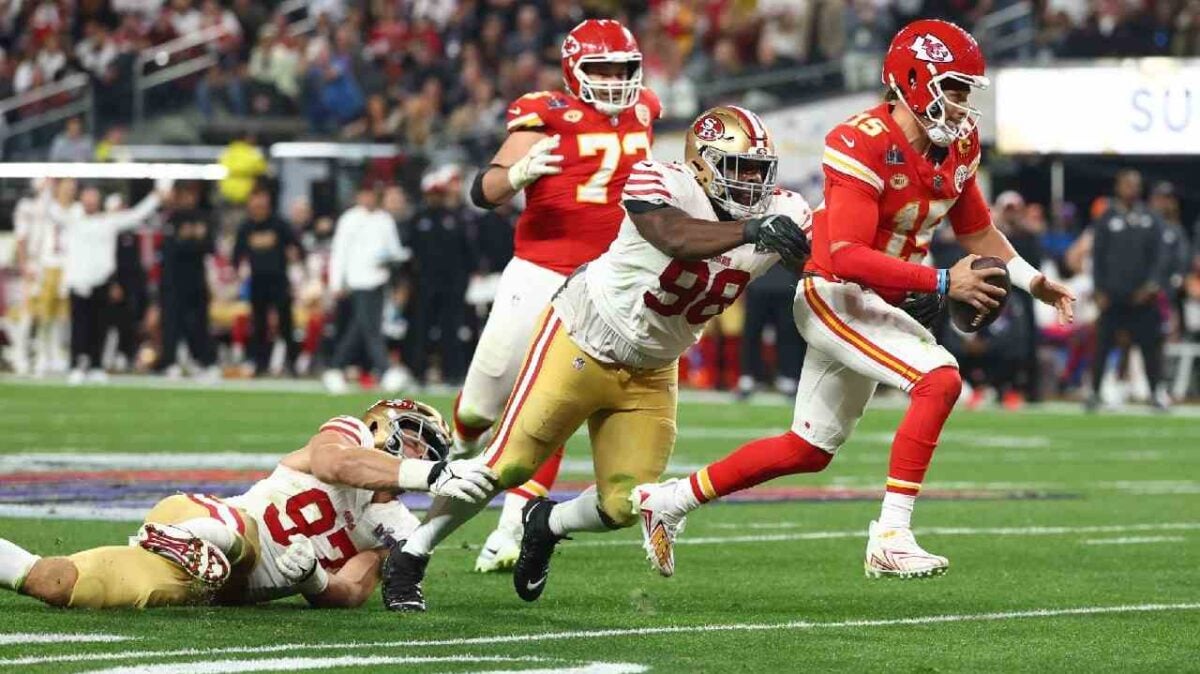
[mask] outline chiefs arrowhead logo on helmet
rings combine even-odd
[[[910,48],[918,60],[936,63],[948,63],[954,60],[953,56],[948,47],[936,36],[927,33],[916,38]]]
[[[570,57],[580,52],[581,46],[578,40],[573,35],[568,35],[563,42],[562,47],[561,54],[564,59]]]
[[[704,116],[697,120],[693,127],[693,134],[700,140],[708,142],[713,142],[725,135],[725,127],[723,122],[718,118],[714,116]]]

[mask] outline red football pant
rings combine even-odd
[[[813,445],[789,430],[782,435],[754,440],[742,446],[724,458],[692,474],[689,479],[693,494],[700,504],[768,481],[786,475],[819,472],[825,468],[832,459],[832,455]]]
[[[528,499],[539,497],[546,497],[557,479],[565,448],[559,447],[554,452],[538,469],[530,480],[523,485],[510,489],[509,493]]]
[[[909,407],[895,434],[891,450],[888,479],[886,485],[886,491],[916,496],[919,492],[942,429],[961,393],[962,383],[958,369],[951,367],[941,367],[928,372],[918,380],[911,391]]]

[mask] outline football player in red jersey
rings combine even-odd
[[[1057,309],[1060,322],[1073,320],[1072,291],[1049,280],[1015,253],[1005,236],[994,226],[975,176],[981,155],[976,123],[980,113],[968,104],[970,91],[988,86],[983,55],[973,37],[953,23],[920,19],[903,28],[894,38],[884,60],[882,78],[889,100],[845,121],[826,135],[824,209],[814,213],[812,254],[794,304],[795,321],[808,346],[789,433],[752,442],[683,480],[638,487],[633,495],[640,503],[647,554],[660,573],[670,576],[674,569],[673,542],[686,513],[711,500],[783,475],[822,471],[850,435],[880,382],[910,393],[910,405],[894,436],[881,514],[870,526],[864,569],[869,577],[922,577],[942,574],[948,567],[947,558],[926,552],[916,542],[910,528],[911,513],[943,426],[960,394],[961,381],[954,357],[937,343],[928,329],[900,307],[916,294],[965,301],[980,310],[996,307],[1004,291],[986,282],[1002,270],[971,270],[971,262],[980,255],[1005,259],[1012,284]],[[922,265],[934,227],[945,218],[968,255],[948,270]]]
[[[653,122],[663,113],[658,98],[642,85],[642,56],[632,33],[615,20],[584,20],[563,41],[561,59],[565,90],[529,93],[513,102],[507,112],[508,136],[488,166],[478,174],[471,189],[472,201],[481,208],[494,208],[524,189],[526,206],[517,223],[513,258],[504,270],[494,303],[454,408],[453,423],[457,455],[473,455],[486,446],[490,431],[512,390],[537,319],[568,274],[603,253],[615,237],[624,213],[618,200],[633,165],[649,156]],[[476,570],[485,572],[510,568],[517,558],[521,533],[520,513],[527,499],[546,495],[557,474],[562,454],[561,448],[527,484],[508,492],[498,528],[487,539],[476,562]]]

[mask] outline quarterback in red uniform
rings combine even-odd
[[[498,293],[453,412],[456,451],[467,456],[481,450],[513,387],[537,319],[568,274],[603,253],[615,237],[624,214],[619,199],[632,165],[649,157],[653,123],[663,112],[657,96],[642,87],[641,54],[632,33],[615,20],[584,20],[563,41],[561,59],[565,90],[529,93],[513,102],[507,112],[508,136],[488,167],[479,173],[470,192],[476,206],[491,209],[524,189],[526,206],[517,223],[513,258],[502,274]],[[560,449],[527,484],[508,493],[498,529],[486,540],[475,566],[483,572],[509,568],[516,560],[521,533],[520,511],[529,498],[546,495],[556,476],[562,453]]]
[[[808,345],[789,433],[756,440],[683,480],[638,487],[647,554],[662,575],[674,573],[673,542],[686,513],[711,500],[783,475],[823,470],[850,435],[880,382],[910,394],[910,405],[894,437],[881,514],[870,526],[864,567],[869,577],[924,577],[942,574],[949,566],[947,558],[927,552],[916,543],[910,527],[911,513],[943,426],[960,394],[961,382],[955,359],[916,318],[900,307],[917,296],[934,299],[947,296],[984,310],[996,307],[1004,291],[985,281],[1000,269],[973,270],[970,263],[980,255],[1004,259],[1013,285],[1056,307],[1061,322],[1073,320],[1072,295],[1068,289],[1049,280],[1018,256],[1004,235],[994,227],[976,178],[981,149],[976,123],[980,114],[967,103],[971,91],[987,87],[984,59],[975,40],[957,25],[937,20],[918,20],[903,28],[894,38],[884,60],[882,77],[888,101],[850,118],[826,135],[824,209],[814,214],[812,253],[794,305],[795,322]],[[923,266],[933,228],[946,219],[968,255],[948,270]]]

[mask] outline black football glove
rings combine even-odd
[[[938,323],[946,306],[946,297],[938,293],[910,293],[899,307],[929,330],[933,330]]]
[[[743,243],[754,243],[756,252],[763,253],[773,252],[779,254],[785,265],[798,271],[808,259],[810,252],[810,247],[807,237],[797,224],[787,215],[773,214],[749,219],[743,221]]]

